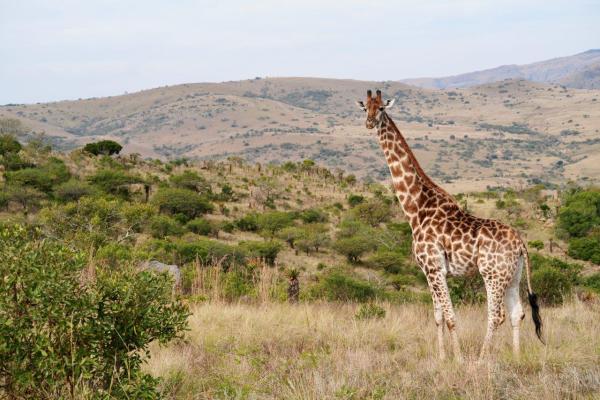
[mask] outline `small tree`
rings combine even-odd
[[[119,154],[123,147],[118,143],[114,141],[110,140],[102,140],[102,141],[90,143],[86,144],[83,149],[84,151],[94,155],[108,155]]]
[[[167,188],[161,188],[152,199],[152,203],[156,205],[161,212],[170,214],[177,217],[185,222],[207,213],[214,211],[213,205],[204,197],[199,195],[193,191],[187,189]]]

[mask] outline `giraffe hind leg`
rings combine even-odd
[[[499,279],[497,274],[490,273],[482,273],[484,281],[487,295],[488,317],[487,328],[480,354],[480,360],[486,357],[489,352],[494,334],[498,327],[504,322],[506,314],[504,307],[504,302],[506,291],[508,285],[506,281]],[[483,270],[490,270],[484,266]]]
[[[512,328],[513,340],[513,353],[516,359],[519,357],[520,349],[520,326],[525,314],[524,314],[519,292],[519,288],[523,265],[523,258],[519,257],[517,268],[515,275],[507,290],[505,302]]]

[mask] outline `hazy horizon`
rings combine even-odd
[[[179,1],[168,4],[157,1],[135,1],[124,3],[113,0],[80,3],[74,0],[59,0],[52,4],[39,0],[27,0],[16,3],[0,3],[0,103],[29,103],[115,95],[168,85],[199,82],[217,82],[267,77],[300,76],[381,81],[453,75],[510,64],[523,64],[575,54],[598,47],[600,4],[584,0],[574,0],[567,5],[536,1],[509,1],[499,4],[489,1],[462,0],[442,4],[434,1],[414,2],[310,1],[279,3],[271,0],[252,3],[241,1]]]

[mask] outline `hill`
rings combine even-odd
[[[364,115],[356,107],[353,101],[363,98],[367,88],[381,88],[386,96],[398,98],[398,105],[391,113],[427,171],[436,179],[460,190],[482,190],[489,186],[522,185],[535,181],[594,180],[600,174],[598,129],[600,125],[599,91],[574,89],[519,80],[510,80],[467,88],[444,90],[421,89],[401,83],[307,78],[269,78],[233,82],[188,84],[158,88],[121,96],[29,105],[7,105],[0,107],[0,118],[17,118],[28,128],[21,134],[24,138],[39,131],[58,148],[70,149],[101,138],[114,139],[124,144],[126,153],[138,153],[145,157],[207,159],[240,156],[252,162],[269,163],[310,158],[331,168],[337,168],[376,180],[387,179],[387,171],[374,132],[364,129]]]
[[[600,89],[600,49],[593,49],[571,56],[563,57],[522,65],[505,65],[494,68],[446,77],[434,78],[419,78],[402,80],[402,82],[424,88],[433,88],[442,89],[468,87],[500,81],[507,79],[522,79],[530,81],[551,84],[560,84],[570,88],[589,89]]]

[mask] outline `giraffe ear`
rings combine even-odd
[[[366,111],[366,108],[363,101],[356,101],[357,106],[358,105],[361,110]]]
[[[387,100],[385,106],[386,109],[392,108],[393,107],[395,103],[395,99],[390,99],[392,100]]]

